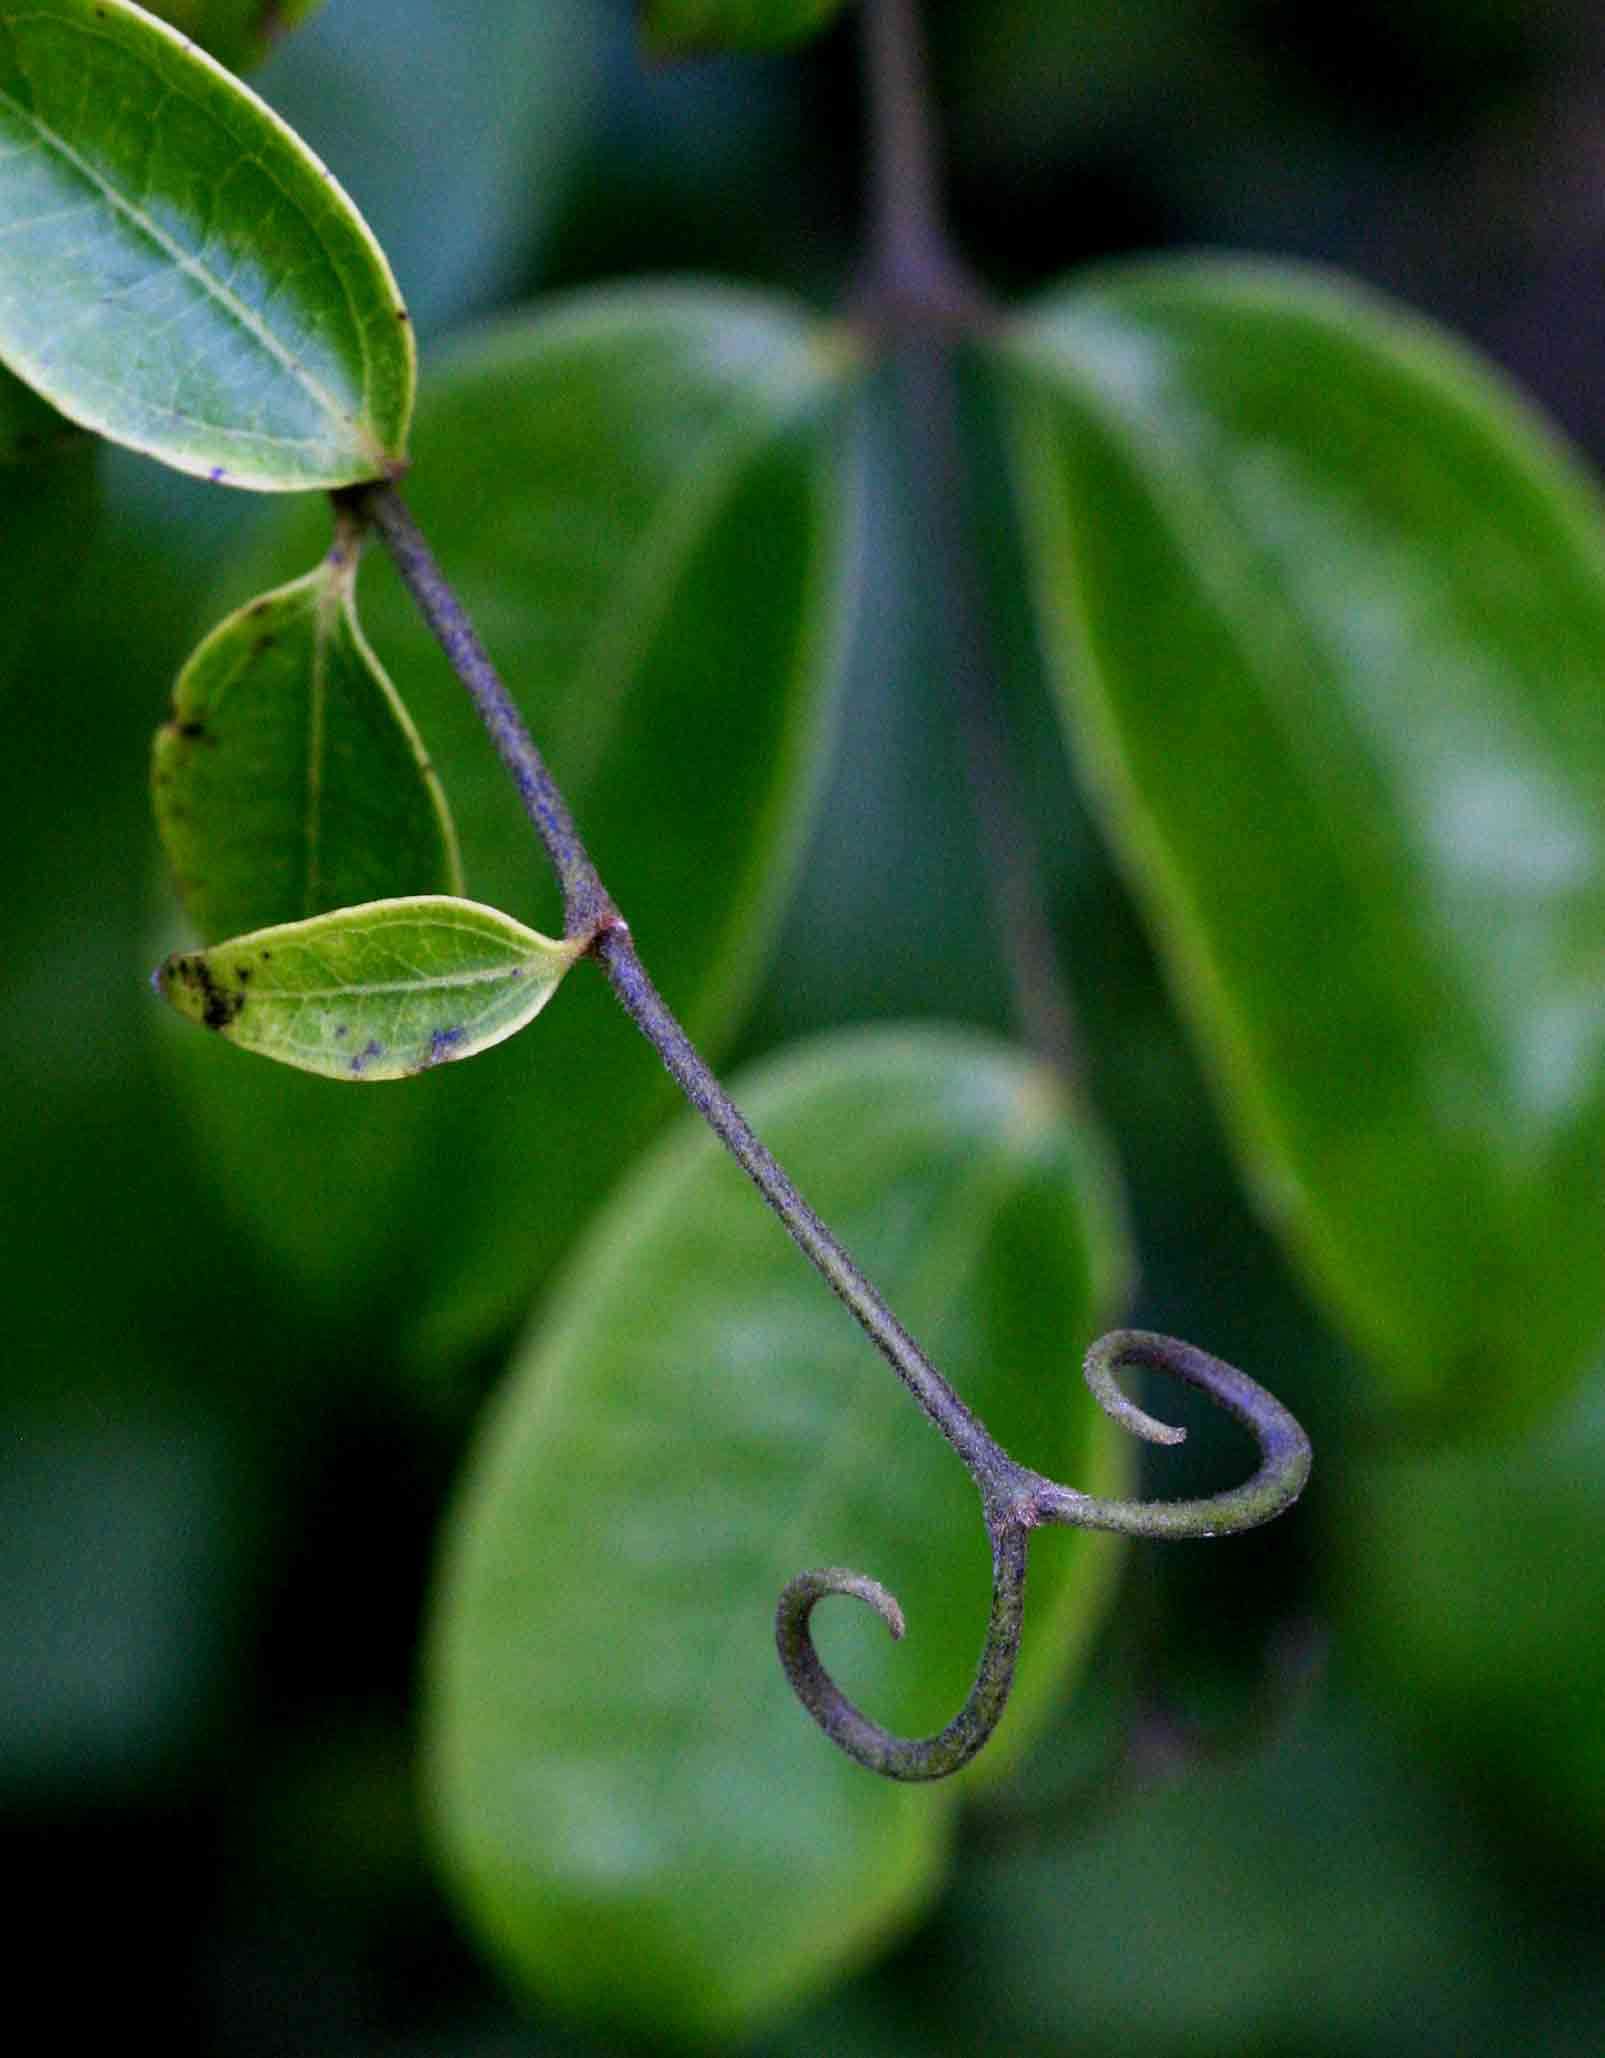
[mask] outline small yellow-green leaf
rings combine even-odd
[[[421,896],[376,902],[249,933],[203,951],[174,953],[155,973],[156,988],[182,1014],[246,1049],[336,1080],[396,1080],[469,1056],[507,1039],[539,1013],[580,951],[579,944],[553,941],[489,907],[446,896]]]
[[[149,11],[166,20],[236,73],[264,62],[278,40],[322,6],[324,0],[154,0]]]
[[[355,610],[355,561],[349,548],[339,546],[314,572],[249,603],[210,632],[178,676],[171,718],[158,733],[154,747],[153,792],[157,826],[187,909],[206,942],[384,897],[463,889],[455,838],[445,800],[410,718],[362,634]]]
[[[691,55],[722,50],[758,51],[795,44],[824,28],[841,10],[844,0],[642,0],[640,11],[644,37],[649,50],[659,56]]]
[[[0,0],[0,359],[71,419],[183,471],[261,491],[326,488],[387,474],[402,462],[413,397],[414,353],[409,324],[383,253],[328,171],[272,111],[211,58],[128,0]]]

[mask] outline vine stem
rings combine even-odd
[[[648,976],[627,924],[604,886],[553,777],[454,591],[394,485],[377,483],[338,494],[337,506],[378,529],[404,582],[489,731],[560,881],[567,936],[582,939],[623,1006],[684,1092],[965,1465],[980,1494],[994,1565],[992,1613],[974,1685],[957,1717],[932,1738],[899,1739],[856,1709],[834,1684],[817,1656],[809,1626],[813,1608],[828,1595],[845,1594],[871,1605],[895,1637],[904,1633],[900,1608],[879,1583],[838,1567],[807,1572],[789,1582],[777,1604],[776,1639],[781,1662],[799,1699],[834,1742],[868,1768],[905,1781],[942,1778],[968,1762],[992,1733],[1007,1701],[1020,1643],[1029,1532],[1050,1523],[1154,1537],[1217,1535],[1259,1524],[1291,1505],[1309,1476],[1310,1446],[1296,1420],[1253,1380],[1189,1344],[1143,1332],[1116,1331],[1096,1342],[1087,1356],[1086,1377],[1101,1405],[1124,1426],[1148,1440],[1174,1443],[1185,1434],[1147,1416],[1119,1391],[1114,1372],[1128,1363],[1166,1371],[1204,1391],[1249,1428],[1260,1448],[1261,1465],[1247,1485],[1207,1499],[1170,1503],[1098,1499],[1045,1478],[1016,1462],[991,1436],[903,1327],[887,1303],[755,1133],[689,1039]]]
[[[581,839],[570,811],[513,698],[492,663],[469,616],[446,579],[418,525],[393,487],[375,484],[339,490],[331,496],[338,514],[349,513],[378,530],[412,599],[473,704],[517,790],[526,813],[548,856],[563,895],[565,937],[589,936],[619,916]]]
[[[864,0],[861,22],[870,143],[868,241],[852,318],[870,335],[885,334],[897,347],[897,382],[915,504],[925,527],[947,674],[954,691],[980,851],[1018,1020],[1028,1042],[1068,1082],[1080,1077],[1080,1042],[1073,1003],[1059,966],[1040,886],[1040,854],[996,686],[997,674],[972,551],[965,545],[968,484],[958,425],[957,342],[996,319],[988,292],[956,251],[946,225],[925,50],[915,0]]]
[[[1013,1460],[951,1387],[740,1113],[657,991],[522,715],[394,484],[377,482],[336,494],[337,509],[377,528],[405,584],[478,712],[522,800],[563,891],[565,937],[580,941],[676,1082],[967,1468],[978,1490],[993,1560],[993,1595],[988,1629],[974,1683],[959,1713],[935,1736],[898,1738],[855,1708],[826,1672],[810,1636],[811,1612],[828,1595],[847,1595],[873,1608],[895,1638],[904,1632],[896,1598],[871,1578],[842,1568],[813,1569],[789,1581],[777,1604],[775,1634],[782,1667],[803,1705],[835,1743],[867,1768],[904,1781],[943,1778],[969,1761],[993,1732],[1008,1698],[1020,1641],[1030,1534],[1040,1525],[1057,1524],[1154,1537],[1215,1535],[1256,1525],[1282,1511],[1300,1493],[1310,1468],[1310,1445],[1292,1415],[1246,1375],[1187,1343],[1138,1331],[1116,1331],[1092,1345],[1084,1370],[1096,1399],[1122,1426],[1151,1441],[1177,1443],[1185,1432],[1156,1421],[1124,1396],[1114,1376],[1125,1365],[1159,1369],[1201,1389],[1248,1428],[1259,1446],[1260,1466],[1245,1485],[1206,1499],[1168,1503],[1099,1499],[1048,1479]],[[927,337],[983,319],[984,298],[950,248],[937,205],[935,151],[914,0],[865,0],[864,31],[871,108],[872,176],[870,253],[857,318],[868,329],[912,327]],[[924,421],[929,463],[958,470],[957,452],[940,439],[953,422],[951,386],[929,396]],[[1021,909],[1001,892],[1005,928]],[[1001,794],[1010,791],[995,768],[986,776]],[[971,726],[989,725],[983,709]]]
[[[604,885],[542,755],[419,527],[394,486],[376,485],[346,491],[336,499],[372,523],[388,548],[402,579],[485,724],[549,857],[563,893],[565,936],[583,936],[621,1003],[691,1103],[757,1187],[799,1246],[847,1306],[928,1417],[972,1468],[985,1465],[994,1446],[979,1422],[924,1355],[859,1267],[748,1124],[658,992],[636,950],[632,934]]]
[[[915,0],[863,0],[861,23],[870,151],[866,263],[855,314],[864,327],[911,328],[919,332],[984,325],[991,315],[991,298],[954,249],[943,222],[937,142],[926,78],[924,45]]]

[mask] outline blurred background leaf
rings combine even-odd
[[[1374,1364],[1386,1398],[1452,1429],[1530,1418],[1585,1370],[1605,1337],[1605,963],[1605,849],[1596,830],[1605,777],[1605,506],[1574,465],[1472,360],[1425,327],[1324,278],[1196,260],[1131,268],[1067,290],[1020,319],[999,354],[1017,414],[1015,452],[1047,641],[1078,757],[1152,919],[1181,1002],[1200,1031],[1258,1201]]]
[[[806,1721],[774,1659],[773,1610],[784,1582],[814,1564],[865,1566],[900,1598],[910,1635],[896,1646],[867,1610],[833,1603],[820,1617],[821,1656],[852,1698],[902,1735],[939,1731],[969,1690],[989,1609],[989,1559],[972,1482],[936,1437],[910,1437],[908,1400],[703,1126],[687,1114],[603,1213],[532,1335],[471,1461],[449,1540],[432,1635],[431,1769],[442,1845],[479,1933],[520,1984],[606,2026],[682,2039],[749,2031],[913,1917],[939,1880],[954,1807],[975,1777],[928,1789],[869,1779]],[[1121,1490],[1121,1437],[1079,1382],[1042,1374],[1119,1308],[1127,1271],[1103,1154],[1044,1070],[988,1039],[880,1030],[803,1046],[731,1089],[782,1161],[988,1426],[1020,1460],[1096,1494]],[[1043,1539],[1032,1569],[1031,1628],[1005,1730],[976,1771],[997,1778],[1092,1631],[1113,1563],[1114,1540],[1075,1531]]]

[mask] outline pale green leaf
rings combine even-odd
[[[153,792],[157,823],[186,908],[205,942],[383,897],[463,888],[455,838],[443,794],[410,719],[362,634],[355,610],[356,562],[349,545],[339,545],[311,574],[250,602],[213,630],[185,665],[175,687],[172,714],[154,743]]]
[[[241,1048],[329,1078],[364,1082],[396,1080],[473,1055],[515,1034],[539,1013],[578,954],[580,946],[547,938],[489,907],[445,896],[420,896],[380,901],[250,933],[203,951],[174,953],[155,973],[156,988],[179,1012]]]
[[[1128,268],[1053,297],[999,342],[1049,650],[1076,744],[1210,1057],[1244,1162],[1269,1217],[1362,1345],[1392,1400],[1473,1424],[1530,1413],[1579,1374],[1605,1333],[1605,1012],[1605,526],[1593,483],[1485,366],[1416,319],[1327,278],[1198,261]]]
[[[436,1827],[479,1935],[518,1984],[603,2026],[686,2040],[742,2033],[835,1975],[911,1920],[938,1885],[961,1792],[1027,1740],[1106,1598],[1113,1540],[1077,1532],[1037,1540],[1018,1695],[986,1757],[954,1783],[915,1789],[881,1780],[841,1755],[792,1698],[776,1659],[772,1614],[782,1584],[809,1565],[855,1565],[894,1588],[908,1613],[903,1643],[845,1599],[820,1610],[821,1650],[847,1690],[878,1718],[914,1735],[942,1726],[970,1686],[987,1614],[989,1555],[974,1486],[706,1130],[688,1117],[614,1196],[533,1332],[474,1454],[449,1537],[430,1643],[428,1742]],[[734,1083],[741,1105],[958,1388],[1018,1457],[1088,1488],[1123,1475],[1123,1440],[1082,1386],[1078,1357],[1124,1283],[1124,1256],[1100,1152],[1044,1070],[987,1038],[936,1030],[854,1032],[802,1050]]]
[[[0,359],[70,418],[183,471],[261,491],[332,487],[393,472],[403,459],[415,377],[411,330],[383,254],[327,170],[262,102],[210,58],[127,0],[0,0]]]

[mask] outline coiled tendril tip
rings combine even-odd
[[[1114,1380],[1117,1366],[1163,1370],[1202,1390],[1250,1430],[1259,1446],[1262,1464],[1245,1485],[1201,1500],[1167,1501],[1100,1500],[1024,1470],[980,1428],[953,1395],[953,1416],[929,1409],[970,1470],[981,1492],[993,1556],[993,1592],[989,1623],[975,1679],[964,1705],[944,1730],[923,1739],[901,1739],[864,1715],[837,1687],[818,1657],[808,1624],[813,1609],[828,1594],[847,1594],[873,1607],[895,1639],[903,1637],[904,1619],[898,1601],[874,1579],[839,1567],[805,1572],[788,1583],[777,1605],[776,1638],[782,1666],[800,1701],[834,1743],[866,1768],[905,1781],[942,1778],[959,1769],[982,1748],[1001,1718],[1011,1687],[1021,1634],[1029,1532],[1048,1522],[1153,1537],[1211,1537],[1253,1527],[1284,1511],[1297,1497],[1310,1474],[1310,1442],[1292,1414],[1247,1375],[1185,1342],[1144,1331],[1116,1331],[1098,1340],[1087,1354],[1084,1376],[1101,1406],[1116,1422],[1146,1440],[1174,1446],[1186,1431],[1155,1419],[1128,1399]]]

